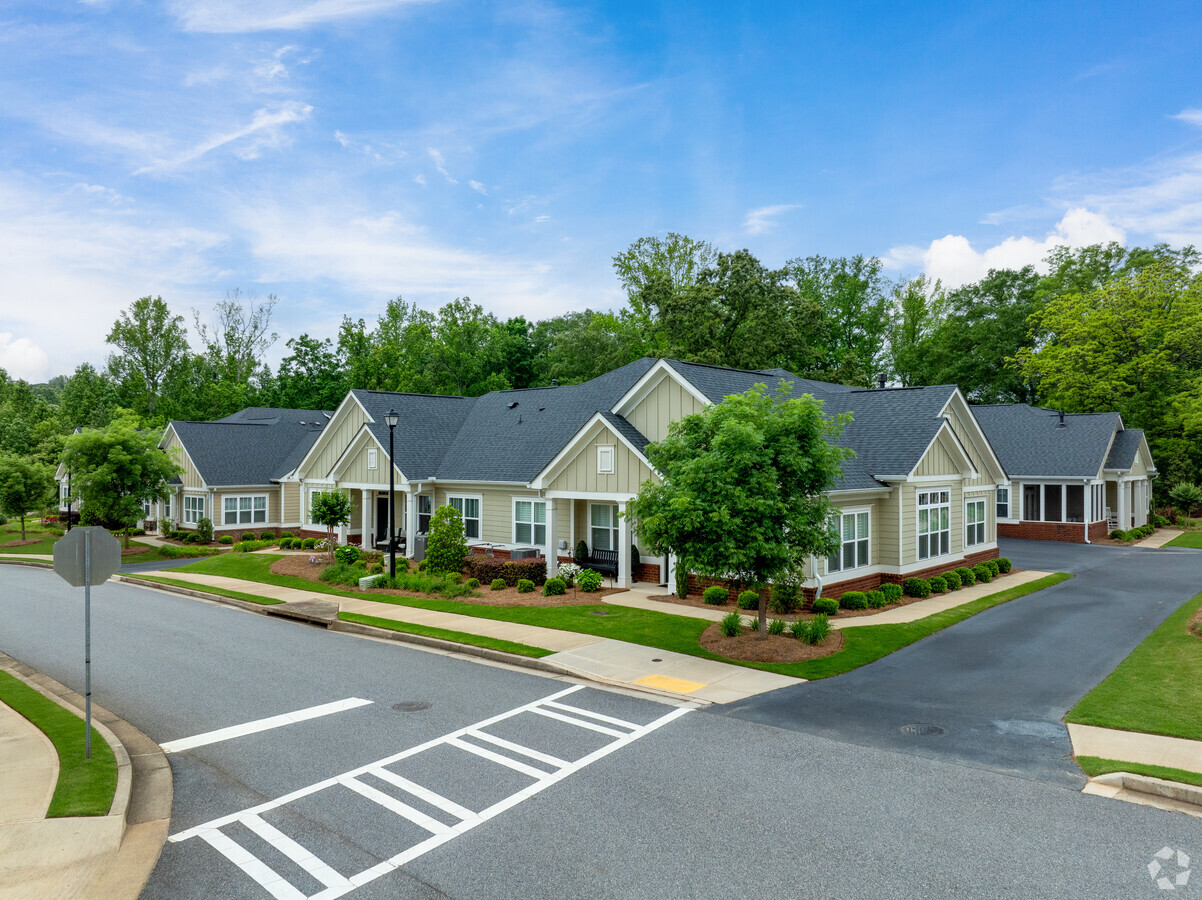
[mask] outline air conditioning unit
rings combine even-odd
[[[536,548],[528,547],[519,548],[513,549],[510,554],[510,559],[522,559],[535,558],[541,555],[540,551]]]

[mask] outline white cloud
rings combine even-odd
[[[387,12],[427,0],[311,0],[299,3],[288,0],[176,0],[170,4],[171,11],[180,21],[185,31],[216,33],[241,33],[274,30],[295,30],[341,19],[359,17]]]
[[[475,191],[483,195],[487,195],[487,191],[485,187],[480,181],[470,180],[469,183],[470,187]]]
[[[427,150],[428,155],[434,163],[437,171],[444,177],[446,181],[452,184],[458,184],[458,181],[450,175],[446,168],[446,164],[443,155],[438,149],[430,147]]]
[[[0,332],[0,369],[4,369],[12,378],[25,380],[32,383],[45,382],[50,376],[50,363],[46,352],[31,340],[25,337],[16,338],[11,332]]]
[[[313,107],[297,102],[287,102],[274,109],[263,108],[255,111],[249,124],[235,130],[217,134],[167,159],[161,159],[136,170],[134,174],[152,173],[172,170],[193,161],[210,152],[226,145],[241,142],[243,138],[253,137],[253,140],[241,144],[232,151],[242,159],[256,159],[266,147],[282,145],[286,140],[283,130],[284,126],[304,121],[310,117]]]
[[[1185,122],[1192,125],[1202,126],[1202,109],[1194,108],[1184,110],[1172,118],[1174,118]]]
[[[427,186],[427,180],[425,174],[420,174],[415,175],[413,181],[419,185],[423,186]]]
[[[742,227],[746,233],[752,235],[766,234],[776,228],[779,223],[776,218],[789,211],[798,208],[798,204],[777,204],[752,210],[747,213]]]
[[[904,246],[892,248],[883,260],[886,267],[895,269],[912,267],[921,263],[924,273],[941,281],[945,287],[952,288],[982,279],[991,269],[1018,268],[1031,264],[1042,271],[1044,259],[1053,248],[1060,246],[1078,247],[1114,241],[1121,243],[1127,238],[1123,229],[1112,222],[1106,215],[1083,208],[1075,208],[1067,211],[1051,232],[1041,239],[1024,236],[1011,236],[997,244],[982,251],[976,250],[965,236],[950,234],[935,240],[928,247]]]

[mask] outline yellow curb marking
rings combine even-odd
[[[688,695],[706,686],[705,684],[656,674],[652,674],[636,680],[632,683]]]

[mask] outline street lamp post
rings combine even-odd
[[[389,492],[388,515],[388,536],[390,560],[389,565],[390,578],[395,578],[396,570],[395,547],[394,494],[394,466],[393,462],[394,448],[394,431],[399,418],[393,407],[384,417],[389,430]]]

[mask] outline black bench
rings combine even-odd
[[[618,550],[592,550],[586,562],[584,567],[593,569],[603,574],[609,574],[612,578],[616,578],[618,574]]]

